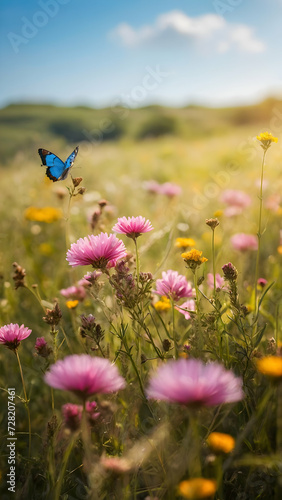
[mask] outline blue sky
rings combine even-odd
[[[270,95],[282,96],[282,75],[281,60],[282,32],[281,28],[282,0],[202,0],[198,2],[191,0],[67,0],[1,0],[1,44],[0,63],[2,69],[0,107],[15,102],[45,102],[67,105],[113,106],[116,102],[129,107],[142,106],[153,103],[177,106],[193,103],[216,106],[232,105],[256,102]]]

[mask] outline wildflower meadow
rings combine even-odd
[[[18,167],[23,161],[21,155],[0,171],[2,192],[1,199],[0,395],[1,399],[1,498],[64,500],[173,500],[184,499],[249,500],[282,498],[282,394],[281,268],[282,248],[281,217],[281,136],[264,130],[253,131],[250,139],[243,127],[209,137],[185,139],[168,135],[135,142],[128,139],[87,148],[84,142],[66,147],[58,140],[54,152],[61,153],[61,165],[51,151],[37,148],[45,145],[42,137],[26,169]]]

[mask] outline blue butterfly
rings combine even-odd
[[[66,179],[69,171],[73,164],[78,152],[78,145],[74,150],[69,156],[65,162],[64,162],[58,157],[56,155],[45,149],[38,149],[38,152],[41,158],[43,166],[47,166],[46,173],[47,177],[54,182]]]

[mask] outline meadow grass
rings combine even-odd
[[[27,160],[20,152],[0,170],[1,199],[0,206],[1,230],[1,326],[11,323],[25,324],[33,333],[21,343],[19,350],[28,403],[25,399],[16,357],[12,351],[0,346],[0,369],[3,442],[1,460],[3,498],[8,498],[6,479],[7,467],[7,388],[16,388],[16,498],[176,499],[181,498],[254,499],[280,498],[281,493],[282,401],[280,376],[275,373],[269,378],[257,369],[257,360],[267,355],[279,356],[281,352],[281,243],[280,239],[281,143],[272,145],[266,156],[265,178],[268,182],[263,188],[262,231],[258,276],[268,282],[255,293],[256,250],[235,251],[229,239],[236,233],[257,234],[258,228],[260,167],[262,154],[259,142],[251,139],[261,131],[248,124],[238,128],[231,127],[212,136],[192,137],[168,136],[140,141],[125,137],[116,142],[103,142],[99,145],[81,143],[79,153],[72,170],[72,177],[81,177],[85,192],[69,198],[72,180],[55,183],[47,179],[36,150]],[[147,399],[146,390],[152,373],[161,364],[171,362],[173,358],[218,362],[242,378],[245,398],[238,402],[198,408]],[[118,217],[141,216],[151,221],[154,230],[139,237],[138,244],[141,273],[150,273],[143,282],[137,274],[134,240],[119,235],[131,255],[127,262],[128,269],[122,276],[114,268],[103,274],[86,293],[86,297],[72,309],[59,291],[78,282],[92,266],[71,268],[66,260],[66,253],[72,243],[90,234],[110,233]],[[85,417],[76,429],[70,429],[64,420],[61,408],[66,403],[79,404],[77,397],[69,392],[49,388],[43,377],[55,360],[78,352],[107,358],[115,362],[127,383],[125,389],[113,395],[93,395],[100,416],[89,425]],[[159,309],[153,305],[160,298],[154,292],[157,280],[169,269],[176,270],[196,288],[196,310],[188,320],[178,311],[171,308]],[[208,260],[193,272],[181,257],[182,250],[174,246],[177,237],[191,237]],[[251,198],[251,205],[235,216],[227,218],[221,196],[225,189],[244,190]],[[213,291],[207,284],[207,272],[223,274],[222,267],[231,261],[238,272],[236,279],[226,279],[222,288]],[[182,186],[182,194],[174,197],[148,193],[143,183],[152,179],[161,184],[169,182]],[[216,431],[233,435],[236,447],[227,453],[212,449],[207,440]],[[28,207],[54,207],[62,213],[52,222],[29,220]],[[197,477],[216,481],[215,489],[200,497],[202,485],[197,484],[191,494],[185,481]],[[57,324],[42,320],[58,301],[63,317]],[[47,357],[39,356],[34,347],[37,337],[45,337],[51,352]],[[15,261],[25,270],[24,286],[14,289]],[[40,137],[39,147],[62,147],[62,157],[71,151],[59,139],[45,145]],[[95,330],[84,330],[81,315],[95,317]],[[212,231],[205,220],[217,217],[219,224],[214,231],[214,254],[212,250]],[[28,455],[28,426],[26,405],[31,415],[31,456]],[[102,198],[108,201],[99,214],[99,202]],[[133,295],[128,283],[133,279],[135,286]],[[92,220],[96,212],[95,228]]]

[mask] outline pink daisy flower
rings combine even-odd
[[[86,295],[86,293],[85,286],[77,285],[79,286],[72,286],[65,289],[61,289],[60,292],[65,298],[73,300],[77,300],[82,301],[85,299]],[[89,282],[87,282],[87,285],[89,285]]]
[[[217,272],[215,276],[216,280],[215,279],[216,283],[215,283],[217,291],[219,289],[225,288],[224,287],[224,278],[220,276],[219,272],[218,274]],[[207,284],[209,288],[214,289],[214,278],[212,273],[208,273],[207,276]]]
[[[72,391],[84,399],[96,393],[108,393],[115,392],[125,387],[125,381],[118,371],[117,367],[111,363],[108,359],[96,357],[84,354],[78,355],[70,355],[52,365],[44,378],[47,384],[54,388]]]
[[[23,324],[20,326],[16,324],[11,323],[0,328],[0,344],[3,344],[10,349],[16,351],[19,346],[21,341],[27,338],[31,334],[32,330],[27,328]]]
[[[137,217],[133,217],[125,218],[127,217],[118,218],[118,221],[112,229],[115,232],[122,234],[124,234],[130,238],[135,239],[143,233],[150,232],[153,228],[149,220],[147,220],[141,216]]]
[[[257,238],[255,235],[242,233],[238,233],[231,237],[231,243],[234,249],[239,251],[256,250],[257,250],[258,246],[258,243]]]
[[[224,191],[223,192],[221,196],[221,201],[225,203],[226,205],[236,207],[245,208],[251,205],[251,200],[250,196],[243,191],[239,190],[228,189]]]
[[[179,306],[175,306],[175,309],[179,311],[180,313],[184,315],[185,319],[187,320],[191,319],[191,316],[188,311],[195,311],[196,309],[195,299],[190,299]]]
[[[103,269],[116,266],[116,261],[126,256],[126,249],[123,242],[114,235],[113,234],[109,235],[106,233],[100,233],[98,236],[90,235],[84,238],[80,238],[76,243],[73,243],[67,253],[67,260],[72,267],[87,265],[91,265],[95,268],[99,269]]]
[[[83,409],[82,405],[78,405],[70,403],[68,403],[62,406],[62,412],[65,426],[70,428],[72,430],[77,430],[79,427],[81,421]],[[91,423],[98,418],[101,414],[96,412],[97,406],[96,401],[90,402],[86,401],[86,411],[88,419]]]
[[[157,194],[161,193],[161,186],[157,181],[153,180],[148,180],[150,181],[145,181],[143,184],[143,188],[149,192],[152,193]]]
[[[185,276],[181,275],[176,271],[170,270],[162,273],[162,279],[158,279],[156,282],[156,290],[153,292],[161,296],[165,296],[176,301],[180,300],[182,298],[188,298],[193,296],[193,290],[191,284],[186,280]]]
[[[176,184],[170,183],[171,182],[166,182],[160,186],[160,190],[161,194],[163,194],[171,198],[175,196],[179,196],[182,192],[182,191],[181,187]]]
[[[175,361],[170,361],[165,364],[161,365],[151,379],[147,391],[147,397],[155,399],[164,400],[173,403],[177,403],[185,405],[191,405],[210,406],[239,401],[245,396],[242,390],[242,379],[234,376],[233,372],[227,370],[221,365],[217,363],[212,363],[205,365],[202,361],[194,359],[179,359]]]

